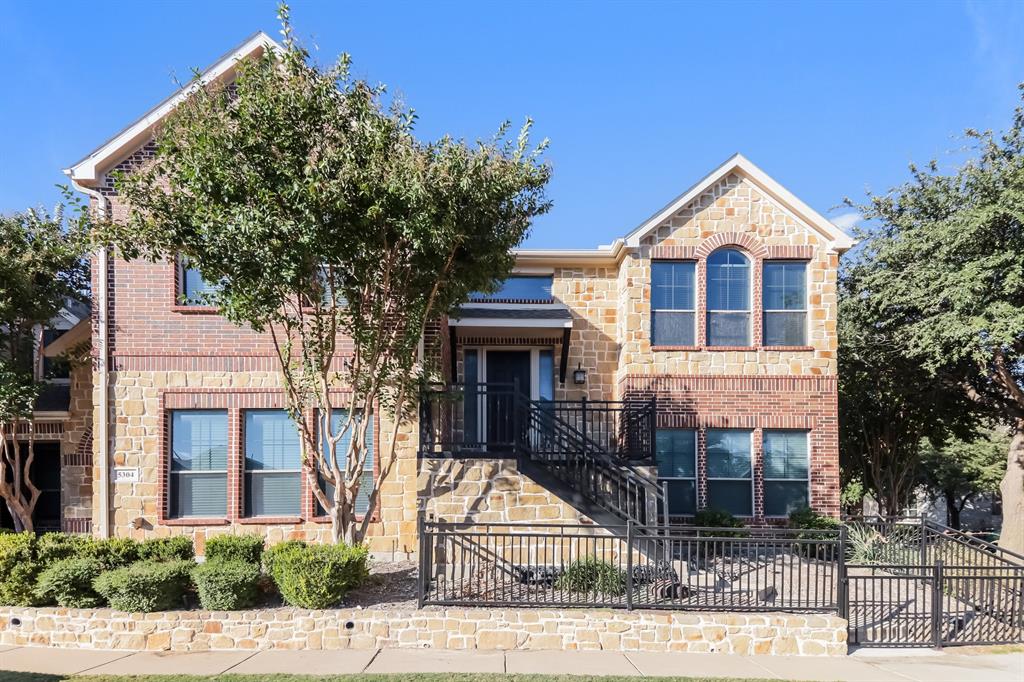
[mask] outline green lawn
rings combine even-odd
[[[339,682],[636,682],[637,678],[625,677],[569,675],[447,675],[436,673],[419,673],[407,675],[337,675],[326,677],[311,675],[216,675],[217,682],[327,682],[333,680]],[[117,675],[86,675],[78,676],[44,675],[37,673],[13,673],[0,671],[0,682],[57,682],[61,680],[73,680],[77,682],[140,682],[147,679],[156,682],[208,682],[215,678],[192,675],[149,675],[134,677],[125,677]],[[770,682],[762,678],[708,677],[664,677],[658,679],[667,682]]]

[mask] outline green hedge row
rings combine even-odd
[[[304,608],[324,608],[338,604],[349,590],[363,582],[369,573],[367,548],[342,545],[310,545],[296,541],[284,542],[265,550],[262,537],[222,535],[207,540],[204,564],[196,564],[192,539],[183,537],[153,539],[142,542],[124,538],[101,540],[79,535],[48,533],[38,537],[30,533],[0,533],[0,605],[32,606],[53,605],[76,608],[97,608],[108,604],[117,610],[149,612],[184,607],[187,596],[194,593],[202,607],[209,610],[231,610],[249,608],[259,603],[267,589],[278,591],[286,603]]]

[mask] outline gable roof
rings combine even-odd
[[[665,221],[688,205],[711,187],[733,172],[744,177],[772,198],[796,220],[823,236],[831,249],[841,252],[851,248],[855,242],[849,235],[822,215],[812,209],[741,154],[737,153],[650,217],[625,237],[625,246],[634,248],[640,245],[641,240],[659,227]]]
[[[102,173],[143,144],[152,134],[154,128],[186,97],[200,84],[206,84],[229,79],[234,74],[236,63],[240,60],[261,55],[265,49],[281,50],[281,46],[262,31],[252,34],[236,47],[220,57],[214,64],[201,72],[198,82],[191,82],[158,104],[133,123],[128,126],[63,172],[77,183],[87,186],[95,185]]]

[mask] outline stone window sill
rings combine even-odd
[[[244,517],[237,520],[238,524],[251,525],[265,525],[288,524],[295,524],[302,523],[304,519],[300,516],[285,516],[277,517],[267,516],[265,517]]]
[[[311,522],[319,524],[330,524],[332,519],[328,516],[315,516],[310,519]],[[364,520],[364,516],[358,514],[353,518],[357,522],[361,522]],[[370,517],[370,522],[378,522],[379,518],[375,514]]]
[[[775,351],[781,351],[800,352],[813,351],[816,349],[812,346],[764,346],[764,350]]]
[[[185,517],[181,518],[171,518],[162,520],[160,524],[170,526],[216,526],[229,525],[230,521],[225,518],[198,518]]]
[[[650,349],[654,352],[668,352],[691,351],[698,351],[702,350],[700,346],[655,345]]]
[[[705,346],[702,350],[716,352],[729,351],[744,352],[749,352],[761,350],[761,348],[754,346]]]
[[[177,313],[186,314],[215,315],[220,313],[220,308],[209,306],[195,306],[175,305],[171,307],[171,311]]]

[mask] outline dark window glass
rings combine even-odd
[[[724,429],[709,429],[707,433],[707,464],[709,508],[723,510],[737,516],[752,516],[752,499],[751,431]]]
[[[658,465],[659,479],[667,483],[669,511],[670,515],[693,515],[696,509],[696,432],[691,429],[657,429],[656,434],[656,460]]]
[[[298,430],[293,420],[284,410],[250,410],[245,413],[245,492],[247,516],[295,516],[301,513],[301,456]]]
[[[794,511],[809,506],[809,492],[808,488],[809,468],[808,435],[806,431],[768,430],[764,431],[764,443],[765,515],[770,516],[787,516]]]
[[[731,249],[722,249],[712,254],[707,260],[707,344],[713,346],[750,346],[750,264],[748,259],[738,251]]]
[[[764,344],[771,346],[799,346],[806,345],[806,262],[765,262],[764,267],[763,297],[764,319]]]
[[[696,264],[692,262],[672,262],[663,261],[651,263],[651,336],[653,345],[676,345],[691,346],[695,344],[695,272]]]
[[[552,297],[552,291],[553,275],[514,275],[505,280],[497,291],[490,294],[479,292],[471,294],[470,299],[474,301],[501,300],[506,301],[550,301]]]
[[[203,517],[220,518],[227,515],[227,472],[228,414],[226,410],[176,410],[171,413],[170,517]]]
[[[371,414],[366,428],[365,445],[367,452],[362,473],[359,491],[354,502],[354,509],[357,514],[365,514],[369,508],[369,497],[374,484],[374,459],[373,418]],[[346,459],[353,431],[360,427],[361,420],[357,417],[353,422],[350,428],[337,443],[335,450],[339,467],[344,474],[346,463]],[[332,413],[332,427],[331,432],[337,435],[341,430],[347,418],[347,410],[340,410],[334,409]],[[320,481],[323,486],[328,498],[332,498],[334,487],[321,478]],[[317,503],[317,515],[323,515],[327,512]],[[326,441],[324,447],[325,454],[329,458]]]
[[[204,279],[198,269],[189,266],[188,261],[183,259],[180,264],[180,284],[181,288],[180,297],[181,304],[189,306],[204,305],[208,303],[206,297],[217,290],[217,284],[208,282]]]

